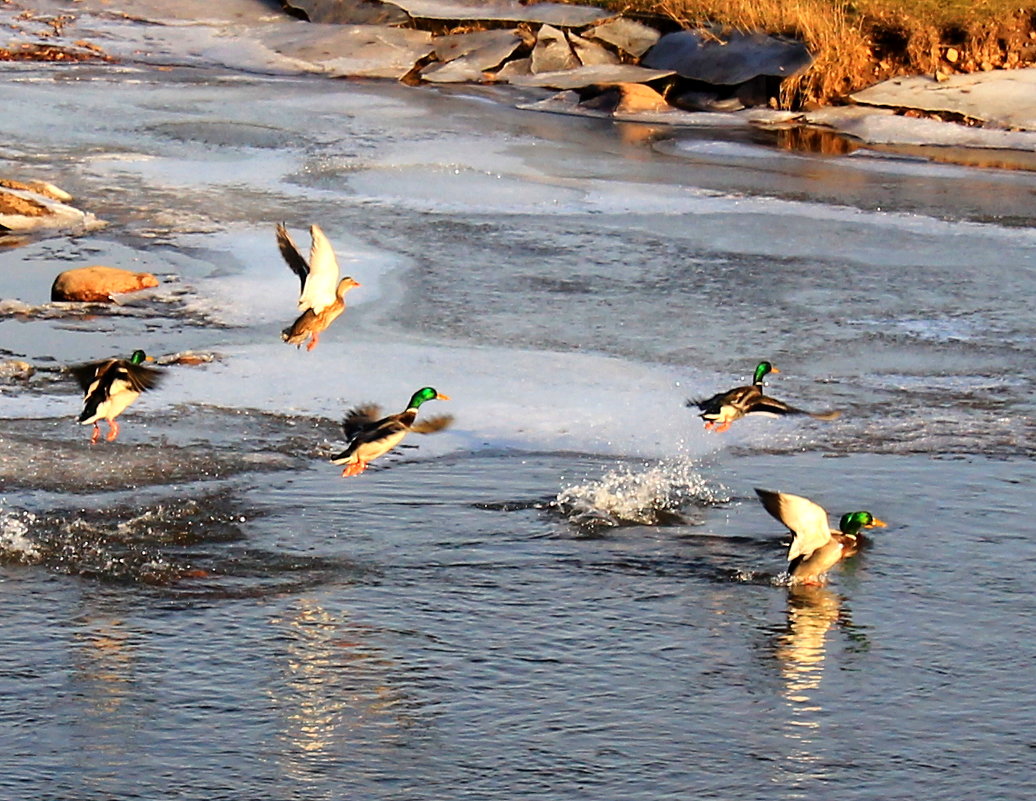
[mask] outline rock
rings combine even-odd
[[[984,122],[987,126],[1032,131],[1036,130],[1036,67],[979,74],[947,75],[945,81],[937,81],[925,76],[903,77],[881,83],[850,95],[850,100],[856,104],[896,108],[912,108],[934,113],[948,112]]]
[[[26,232],[48,229],[70,228],[77,230],[87,230],[105,225],[93,215],[66,204],[72,197],[52,184],[40,181],[23,182],[1,179],[0,184],[0,233],[11,231]]]
[[[386,78],[401,79],[412,70],[415,64],[430,55],[434,50],[433,37],[429,32],[378,25],[339,25],[307,24],[297,23],[287,27],[273,26],[259,36],[261,44],[279,55],[292,59],[300,66],[332,76]]]
[[[177,365],[194,366],[211,363],[215,361],[219,358],[216,354],[209,352],[203,353],[187,350],[159,357],[154,362],[159,365]]]
[[[480,81],[484,72],[498,66],[513,53],[523,41],[514,30],[490,30],[485,31],[439,37],[434,41],[436,57],[443,63],[431,64],[421,72],[422,78],[434,82]]]
[[[531,55],[532,72],[536,74],[563,71],[579,67],[580,63],[573,51],[563,31],[548,25],[543,25],[539,31],[536,44]]]
[[[649,68],[674,70],[684,78],[721,86],[734,86],[760,76],[785,78],[796,74],[812,64],[812,58],[803,42],[762,34],[731,33],[726,41],[717,41],[715,37],[702,32],[688,30],[671,33],[661,37],[656,45],[650,49],[641,61],[642,65]]]
[[[653,28],[633,20],[622,18],[618,18],[603,23],[590,29],[585,35],[605,42],[632,56],[639,58],[657,42],[660,37],[659,32]]]
[[[302,16],[312,23],[402,25],[410,21],[409,15],[399,7],[378,2],[369,2],[365,0],[282,0],[283,6],[297,16]]]
[[[599,44],[570,33],[569,40],[573,50],[582,65],[588,66],[619,63],[619,57]]]
[[[672,71],[647,69],[636,65],[620,64],[608,65],[582,66],[574,69],[533,75],[510,75],[507,80],[513,85],[529,87],[545,87],[565,90],[597,85],[609,85],[621,83],[644,83],[673,75]],[[497,74],[497,78],[501,80],[502,72]]]
[[[0,179],[0,187],[8,189],[20,190],[26,192],[31,192],[44,197],[64,203],[71,202],[73,198],[69,193],[50,183],[36,180],[27,182],[18,181],[7,179]]]
[[[390,3],[404,9],[414,19],[473,21],[491,20],[513,22],[541,23],[567,27],[583,27],[610,15],[607,11],[589,6],[547,2],[525,4],[516,0],[385,0]]]
[[[32,376],[35,372],[35,368],[28,362],[16,359],[9,359],[0,362],[0,379],[6,379],[25,380]]]
[[[127,293],[158,286],[159,282],[155,276],[149,273],[136,273],[126,270],[104,266],[91,266],[64,271],[57,276],[52,286],[51,293],[51,301],[113,302],[112,294]]]
[[[531,62],[531,58],[520,58],[511,60],[505,63],[492,77],[494,80],[502,82],[514,82],[514,79],[520,79],[532,75]]]
[[[672,109],[660,93],[645,85],[634,83],[621,83],[617,85],[621,99],[615,109],[616,114],[632,114],[646,112],[657,112],[668,111]]]

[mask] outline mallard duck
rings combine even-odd
[[[276,226],[278,246],[285,261],[300,279],[301,289],[297,306],[302,313],[291,326],[282,331],[282,340],[300,347],[308,337],[307,351],[313,350],[318,343],[319,336],[345,309],[344,295],[351,289],[361,285],[352,278],[347,276],[339,281],[339,269],[332,246],[317,224],[310,227],[311,243],[310,258],[307,264],[282,222]]]
[[[155,360],[140,349],[134,351],[129,359],[109,359],[73,367],[71,371],[84,391],[84,408],[76,421],[83,425],[94,424],[91,443],[96,443],[100,436],[99,420],[106,419],[109,426],[107,441],[115,441],[119,432],[119,424],[114,420],[144,392],[155,387],[162,378],[162,372],[143,366],[143,362]]]
[[[763,379],[770,373],[781,372],[768,361],[762,361],[756,367],[752,384],[735,388],[703,400],[688,399],[685,405],[691,408],[696,407],[701,411],[699,415],[705,422],[705,429],[720,433],[726,431],[734,421],[747,415],[754,414],[772,416],[805,415],[822,420],[834,420],[842,413],[836,410],[825,412],[813,412],[797,408],[781,401],[763,394]]]
[[[449,400],[448,396],[442,394],[430,387],[424,387],[413,394],[405,410],[397,414],[379,418],[380,408],[374,404],[368,404],[354,408],[348,412],[342,424],[344,432],[349,444],[345,450],[331,459],[332,464],[346,464],[342,476],[357,475],[365,470],[370,462],[391,450],[411,431],[422,434],[429,434],[446,428],[453,420],[453,416],[445,415],[431,418],[415,424],[416,414],[423,403],[430,400]]]
[[[756,492],[765,509],[792,532],[793,536],[788,552],[788,572],[794,584],[818,585],[824,583],[824,575],[838,562],[853,555],[859,550],[862,540],[861,529],[887,526],[868,511],[849,512],[841,516],[838,530],[830,529],[827,510],[812,501],[801,496],[756,488]]]

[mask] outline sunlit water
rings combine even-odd
[[[515,111],[505,93],[253,74],[226,68],[20,65],[0,81],[0,172],[59,183],[108,225],[100,231],[28,241],[0,252],[0,299],[0,349],[42,368],[32,379],[0,384],[0,575],[1,796],[16,798],[342,799],[976,798],[1013,801],[1030,793],[1036,724],[1031,706],[1036,558],[1031,515],[1035,257],[1030,176],[855,154],[835,159],[776,151],[764,134],[720,130],[672,132]],[[866,507],[891,524],[821,589],[789,590],[782,581],[785,534],[753,498],[756,485],[809,495],[834,512]],[[158,356],[190,349],[216,355],[207,365],[168,367],[165,383],[126,412],[119,441],[89,446],[89,431],[74,425],[80,395],[60,367],[139,347]],[[306,225],[318,221],[336,246],[343,269],[363,283],[313,353],[284,346],[278,332],[293,319],[297,283],[276,252],[273,224],[283,219],[306,248]],[[350,480],[326,460],[344,444],[336,422],[350,404],[373,400],[394,411],[425,383],[451,395],[452,429],[405,446]],[[778,364],[772,394],[811,409],[842,408],[840,420],[743,420],[724,435],[708,434],[683,402],[742,382],[761,357]],[[163,286],[113,308],[62,309],[47,302],[57,271],[94,262],[153,271]]]

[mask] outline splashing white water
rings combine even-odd
[[[701,473],[696,462],[681,458],[655,463],[643,469],[628,468],[610,471],[597,480],[565,488],[558,493],[553,505],[572,522],[584,526],[616,526],[624,524],[658,525],[670,522],[687,522],[682,511],[689,506],[707,506],[727,502],[729,498],[726,488]]]
[[[13,512],[5,510],[0,510],[0,555],[6,560],[27,563],[37,562],[40,558],[39,550],[29,535],[30,527],[36,520],[35,516],[28,512]]]

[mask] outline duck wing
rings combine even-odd
[[[703,399],[688,399],[685,405],[689,407],[697,406],[701,412],[701,416],[719,414],[724,406],[729,406],[743,412],[762,395],[760,388],[754,385],[746,385],[716,394],[709,398]]]
[[[278,223],[276,227],[277,241],[281,254],[288,266],[300,278],[300,293],[304,291],[307,277],[310,271],[309,265],[302,256],[283,223]]]
[[[416,422],[409,427],[411,431],[421,434],[430,434],[444,429],[451,425],[454,419],[453,415],[442,415],[432,417]]]
[[[790,494],[756,488],[756,492],[765,509],[776,519],[788,528],[794,535],[789,549],[788,560],[792,561],[800,556],[807,556],[830,541],[832,537],[826,509],[804,497]]]
[[[833,410],[825,412],[814,412],[795,407],[777,399],[765,395],[761,395],[750,402],[746,414],[762,414],[774,416],[804,415],[821,420],[834,420],[841,415],[841,410]]]
[[[348,411],[342,422],[342,428],[347,440],[351,440],[363,431],[375,427],[380,421],[381,411],[379,405],[371,403],[358,406]]]
[[[311,225],[310,230],[312,241],[309,263],[309,273],[298,302],[300,312],[310,308],[317,314],[336,302],[340,271],[333,249],[328,239],[317,225]]]
[[[119,361],[115,359],[108,359],[70,367],[69,370],[85,393],[95,381],[107,368],[115,366]]]
[[[162,380],[164,372],[140,365],[136,365],[121,359],[116,368],[116,378],[125,381],[135,392],[142,392],[152,389]]]

